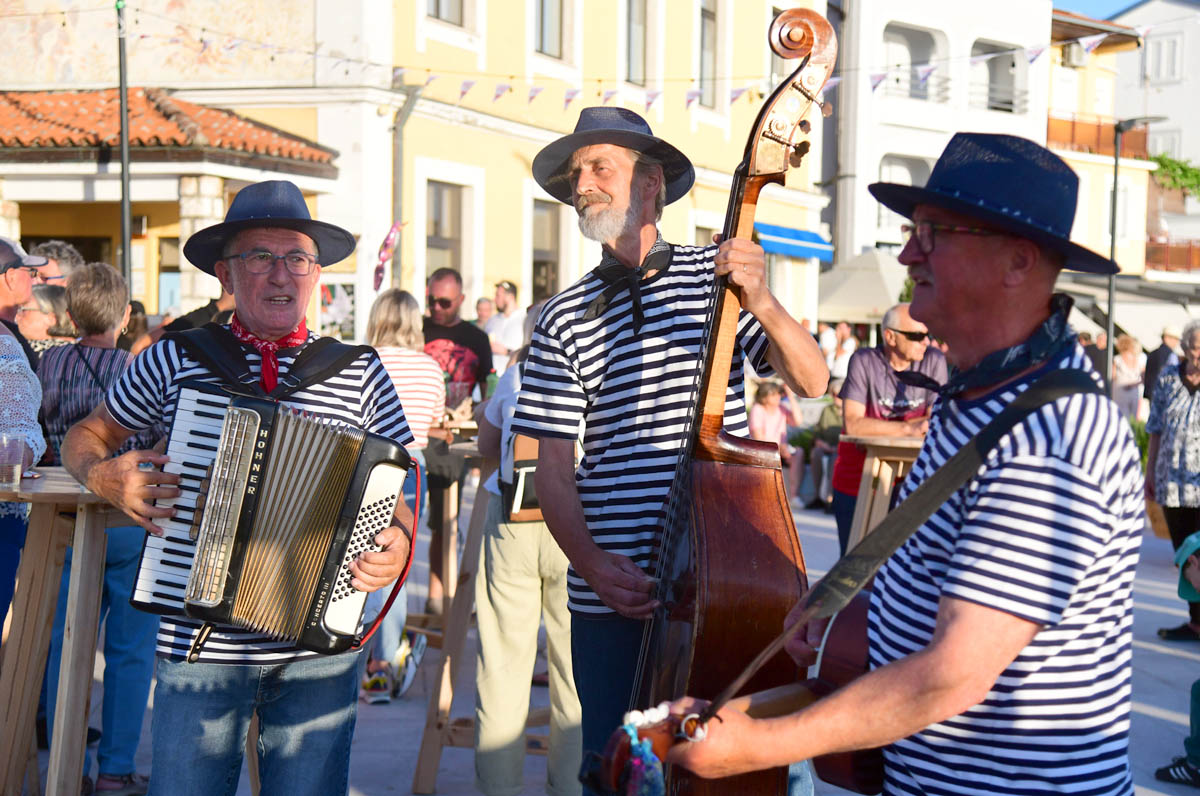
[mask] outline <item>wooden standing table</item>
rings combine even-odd
[[[866,453],[847,549],[851,549],[886,516],[890,508],[893,489],[906,476],[923,444],[923,437],[860,436],[842,435],[839,441],[854,443],[864,448]]]
[[[67,545],[74,546],[65,621],[63,649],[46,791],[51,796],[73,796],[79,792],[84,758],[85,737],[101,598],[106,539],[104,531],[112,514],[115,524],[133,523],[77,482],[62,467],[40,468],[43,478],[23,479],[16,490],[0,490],[0,501],[30,502],[31,510],[26,541],[19,566],[13,600],[4,630],[3,658],[0,664],[0,713],[4,714],[0,737],[0,778],[5,796],[20,796],[26,772],[31,769],[32,792],[37,790],[37,759],[33,728]],[[74,518],[60,517],[60,512],[75,512]]]

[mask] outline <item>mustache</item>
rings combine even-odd
[[[575,200],[574,205],[578,213],[589,205],[599,203],[611,203],[612,196],[603,192],[598,191],[584,195],[578,196]]]

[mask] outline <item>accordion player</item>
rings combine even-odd
[[[372,539],[390,523],[412,461],[402,446],[389,439],[290,408],[271,400],[236,394],[205,382],[184,382],[166,446],[170,461],[164,468],[180,475],[180,497],[157,503],[176,509],[162,536],[147,535],[131,599],[135,607],[161,614],[184,614],[206,622],[187,657],[195,661],[213,623],[254,630],[314,652],[330,654],[346,650],[357,642],[366,594],[353,588],[348,564],[364,550],[377,548]]]

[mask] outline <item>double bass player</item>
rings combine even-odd
[[[584,108],[574,131],[546,146],[533,161],[534,178],[553,196],[577,209],[582,234],[603,244],[602,262],[582,279],[550,300],[536,323],[513,429],[541,441],[536,486],[547,524],[569,560],[568,586],[574,674],[582,708],[583,750],[599,752],[629,703],[645,622],[656,606],[649,571],[679,453],[685,444],[707,308],[714,278],[723,275],[742,291],[743,306],[724,405],[728,432],[748,437],[742,375],[747,361],[759,375],[777,374],[801,395],[821,395],[829,374],[815,341],[767,289],[763,249],[748,240],[731,239],[708,247],[673,245],[664,240],[656,225],[664,206],[685,196],[695,179],[692,164],[678,149],[655,136],[640,115],[623,108]],[[575,442],[582,436],[583,456],[575,467]]]

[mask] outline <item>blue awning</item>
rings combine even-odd
[[[815,257],[824,262],[832,262],[833,245],[817,233],[764,223],[755,223],[754,226],[759,236],[759,243],[766,252],[800,258]]]

